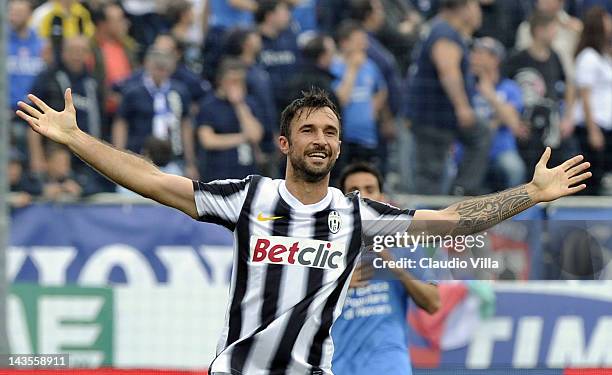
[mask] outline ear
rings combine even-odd
[[[341,153],[341,147],[342,141],[339,141],[338,146],[338,153],[336,157],[336,159],[337,161]]]
[[[284,155],[288,155],[289,151],[289,147],[290,147],[288,138],[284,136],[279,136],[278,140],[280,152],[281,151]]]

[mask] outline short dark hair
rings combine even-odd
[[[384,185],[384,180],[380,172],[371,164],[364,162],[357,162],[351,164],[347,166],[343,169],[339,178],[339,187],[345,194],[350,192],[346,191],[347,187],[345,186],[347,178],[352,175],[358,173],[367,173],[372,175],[376,177],[380,191],[382,194]]]
[[[235,71],[246,72],[245,64],[241,61],[235,58],[228,57],[223,60],[219,65],[216,71],[215,82],[218,86],[225,75],[229,72]]]
[[[311,39],[303,46],[302,51],[302,57],[306,60],[310,62],[316,62],[325,52],[325,41],[328,36],[324,34],[320,34],[315,36]]]
[[[465,6],[472,1],[477,1],[475,0],[441,0],[440,3],[440,9],[445,10],[456,10]]]
[[[371,15],[374,10],[374,8],[372,4],[372,0],[350,0],[350,18],[359,22],[362,23]]]
[[[172,160],[173,154],[171,145],[168,140],[163,140],[153,136],[150,136],[145,139],[142,150],[142,154],[150,159],[156,166],[160,167],[164,167],[168,165]]]
[[[541,11],[535,10],[529,18],[529,23],[531,35],[533,36],[535,32],[536,28],[545,27],[549,25],[557,20],[557,16],[545,13]]]
[[[253,29],[241,27],[237,27],[231,29],[227,31],[223,38],[223,51],[226,55],[236,57],[240,56],[243,52],[245,43],[250,34],[257,32]]]
[[[260,0],[257,9],[254,14],[254,19],[256,24],[260,24],[264,22],[268,14],[274,12],[279,5],[284,1],[281,0]]]
[[[335,105],[325,90],[317,87],[311,87],[310,91],[302,91],[302,97],[295,100],[284,109],[281,115],[280,131],[280,135],[285,137],[290,138],[290,126],[295,117],[301,115],[304,108],[309,110],[305,115],[309,115],[313,110],[320,109],[327,107],[330,108],[340,122],[341,117]]]
[[[107,21],[107,9],[114,7],[119,7],[125,14],[125,10],[120,2],[116,0],[111,0],[113,1],[106,2],[95,8],[91,9],[90,13],[92,22],[96,25],[98,25],[103,22]],[[28,1],[30,4],[31,6],[31,1]]]
[[[363,31],[362,26],[357,22],[353,20],[344,20],[338,27],[336,34],[336,40],[338,44],[345,40],[351,37],[352,34],[358,31]]]
[[[185,0],[174,0],[168,3],[165,10],[165,17],[171,27],[178,23],[185,12],[193,8],[193,4],[189,1]]]

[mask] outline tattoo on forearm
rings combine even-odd
[[[502,192],[468,200],[455,204],[453,208],[459,215],[459,221],[455,227],[454,234],[460,235],[462,234],[479,232],[495,225],[521,212],[534,205],[535,203],[528,194],[526,187],[522,185]]]

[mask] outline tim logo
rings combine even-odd
[[[279,236],[257,236],[253,235],[250,239],[251,261],[253,263],[280,264],[285,265],[297,265],[334,270],[344,267],[345,244],[341,243]]]
[[[328,223],[329,229],[332,234],[337,234],[341,227],[341,218],[340,214],[336,211],[334,210],[329,213],[328,218]]]

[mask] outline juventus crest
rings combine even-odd
[[[337,211],[333,210],[329,212],[328,219],[328,224],[330,232],[334,234],[338,233],[341,227],[341,217],[340,215]]]

